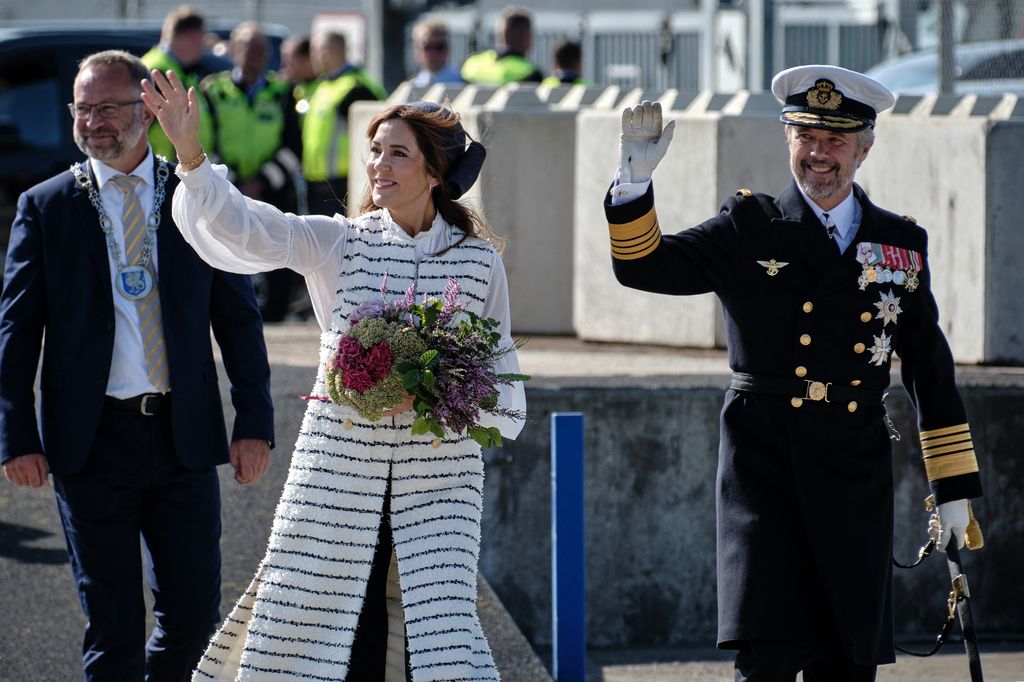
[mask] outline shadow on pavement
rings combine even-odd
[[[67,552],[63,549],[32,547],[31,543],[54,537],[54,533],[26,526],[0,522],[0,558],[8,559],[25,564],[34,564],[57,565],[67,563]]]

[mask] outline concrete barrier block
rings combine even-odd
[[[711,295],[692,297],[683,305],[676,305],[666,298],[625,288],[616,281],[612,273],[606,221],[603,208],[603,198],[618,165],[618,141],[622,118],[619,112],[583,111],[578,118],[577,141],[574,249],[575,290],[573,317],[577,335],[586,340],[639,342],[704,347],[715,346],[715,319],[717,303]],[[699,159],[710,169],[715,157],[713,118],[682,120],[673,114],[678,124],[670,153],[655,172],[655,188],[662,231],[673,231],[696,223],[699,216],[706,217],[714,213],[717,203],[709,198],[714,191],[713,172],[686,177],[684,157]]]
[[[626,289],[617,283],[611,271],[602,199],[618,164],[619,112],[584,112],[580,115],[577,136],[578,141],[575,256],[576,279],[575,326],[578,335],[587,340],[636,342],[699,347],[723,346],[725,342],[720,306],[712,294],[689,297],[671,301],[661,296]],[[774,194],[788,183],[788,168],[784,138],[780,124],[771,116],[722,116],[704,113],[700,102],[693,101],[694,112],[671,113],[677,125],[671,148],[655,172],[654,180],[657,211],[662,232],[674,233],[698,224],[716,214],[724,198],[745,187]]]
[[[481,201],[488,221],[495,233],[508,241],[503,257],[508,276],[513,328],[518,333],[572,335],[573,273],[572,248],[574,175],[575,113],[570,111],[506,109],[499,111],[479,111],[476,117],[482,139],[489,152],[479,183]]]

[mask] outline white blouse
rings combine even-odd
[[[289,268],[305,277],[315,315],[322,330],[329,330],[347,241],[354,221],[339,214],[332,217],[314,215],[302,216],[283,212],[268,204],[245,197],[227,179],[227,166],[212,166],[208,160],[192,171],[176,170],[181,182],[175,190],[172,206],[173,218],[184,238],[207,264],[224,271],[246,274]],[[504,345],[512,345],[507,279],[500,255],[492,250],[492,274],[482,316],[498,321]],[[430,228],[412,237],[393,221],[385,209],[383,216],[384,229],[395,239],[415,243],[417,260],[442,251],[455,243],[456,239],[439,213]],[[498,403],[503,407],[525,414],[525,392],[521,381],[510,386],[502,386]],[[485,426],[497,426],[505,438],[515,439],[523,427],[523,419],[495,418],[485,414],[481,422]],[[499,360],[496,370],[500,373],[521,373],[516,352],[512,351]]]

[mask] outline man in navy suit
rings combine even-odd
[[[82,646],[86,681],[186,680],[219,619],[220,569],[220,500],[216,465],[231,461],[238,483],[256,482],[267,469],[273,433],[268,364],[257,304],[248,278],[211,269],[188,247],[173,224],[169,200],[178,181],[166,162],[153,156],[145,136],[153,115],[140,103],[141,82],[149,72],[137,58],[116,50],[87,56],[76,77],[71,111],[77,144],[89,159],[23,193],[13,225],[0,302],[0,457],[6,477],[17,486],[41,487],[51,472],[77,590],[88,621]],[[236,417],[229,449],[211,345],[211,327],[222,352]],[[156,628],[146,643],[142,570],[153,592]],[[43,352],[38,420],[34,391],[39,352]]]

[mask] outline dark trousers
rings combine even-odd
[[[393,542],[390,523],[390,480],[383,504],[382,519],[362,610],[359,617],[351,653],[346,682],[372,682],[385,679],[388,632],[388,620],[386,596],[387,579],[393,548]],[[407,679],[412,679],[409,664],[408,646],[406,645],[406,659]]]
[[[88,682],[179,682],[189,679],[219,620],[220,582],[220,498],[215,468],[198,471],[184,469],[174,456],[169,411],[153,417],[109,407],[105,407],[98,432],[85,467],[78,474],[54,476],[55,493],[68,547],[73,575],[87,620],[83,643],[84,679]],[[142,580],[144,570],[153,595],[156,626],[147,643],[145,633],[145,608]]]
[[[874,682],[877,667],[859,665],[845,658],[825,658],[794,642],[767,640],[752,640],[743,643],[736,656],[735,669],[735,682],[795,682],[797,673],[803,670],[803,682]]]
[[[336,212],[345,215],[347,203],[347,177],[330,179],[325,181],[308,181],[307,188],[308,209],[311,214],[333,216]]]

